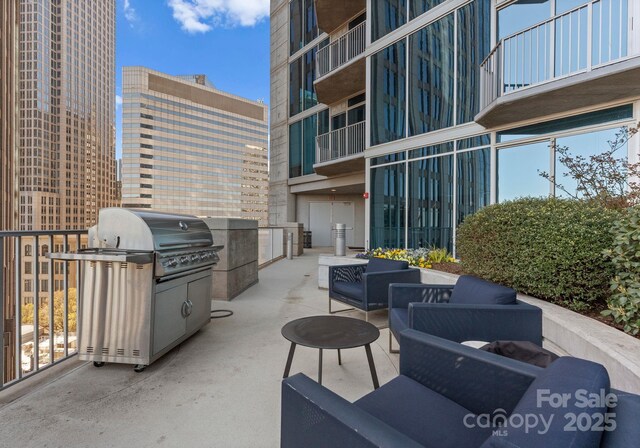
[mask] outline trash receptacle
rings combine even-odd
[[[304,231],[303,234],[303,248],[312,248],[312,232],[310,231]]]

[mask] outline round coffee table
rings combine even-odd
[[[283,377],[288,378],[296,345],[319,349],[318,383],[322,384],[322,358],[324,349],[338,349],[338,361],[341,366],[341,354],[340,350],[364,346],[366,353],[374,387],[378,389],[379,385],[372,354],[370,344],[379,338],[380,332],[373,324],[357,319],[338,316],[311,316],[292,321],[283,326],[281,332],[284,338],[290,341],[291,345]]]

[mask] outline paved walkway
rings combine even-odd
[[[294,318],[327,313],[327,292],[317,288],[317,262],[319,251],[311,250],[301,257],[280,261],[260,271],[260,282],[230,302],[214,302],[214,308],[226,308],[235,311],[232,317],[214,320],[196,335],[139,374],[133,372],[132,366],[112,364],[99,369],[75,359],[66,362],[66,372],[61,375],[48,375],[46,384],[28,385],[28,393],[6,404],[12,388],[0,395],[0,445],[1,447],[168,447],[275,448],[279,446],[281,378],[290,344],[280,334],[281,326]],[[373,390],[364,348],[342,351],[343,366],[337,366],[337,354],[326,352],[324,358],[323,384],[351,401]],[[388,330],[382,330],[380,339],[372,347],[380,383],[385,383],[397,375],[397,355],[389,355],[386,349]],[[317,350],[299,347],[296,351],[291,374],[302,371],[315,380],[317,373]],[[374,322],[383,323],[386,318],[384,312],[374,317]]]

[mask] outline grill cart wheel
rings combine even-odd
[[[143,372],[146,369],[147,365],[141,364],[136,364],[134,367],[134,371],[137,373]]]
[[[101,362],[95,361],[93,363],[94,367],[99,368],[104,366],[105,364],[105,362]]]

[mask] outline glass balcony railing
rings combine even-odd
[[[500,41],[481,65],[481,82],[482,88],[481,109],[485,108],[501,96],[532,86],[579,73],[584,72],[622,60],[630,56],[631,22],[629,0],[596,0],[555,16],[545,21],[506,37]]]
[[[283,228],[259,228],[258,233],[258,244],[259,248],[258,255],[258,262],[259,266],[263,266],[284,256],[284,235],[285,233]]]
[[[355,124],[320,135],[316,139],[316,163],[322,163],[331,161],[361,153],[365,151],[365,121]]]
[[[322,77],[344,65],[364,53],[366,44],[366,22],[363,22],[318,51],[316,55],[317,79]]]
[[[77,350],[78,294],[80,287],[80,265],[75,262],[52,260],[46,256],[51,252],[61,252],[74,251],[87,245],[87,231],[16,231],[0,232],[0,292],[2,299],[0,310],[0,328],[4,334],[4,352],[0,360],[0,390],[76,354]]]

